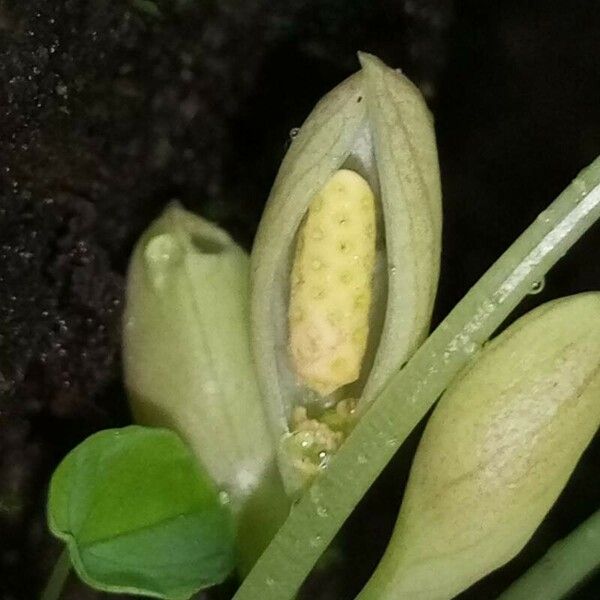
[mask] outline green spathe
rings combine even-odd
[[[451,598],[516,555],[527,542],[557,498],[600,423],[600,293],[588,293],[551,302],[526,315],[491,342],[459,376],[442,397],[427,426],[416,455],[395,531],[383,560],[358,599],[442,600]]]
[[[328,406],[343,399],[356,399],[359,412],[367,408],[389,379],[408,359],[427,335],[438,280],[441,243],[441,193],[433,119],[420,92],[407,78],[372,55],[359,53],[361,69],[336,87],[320,100],[294,137],[273,185],[256,237],[252,253],[252,286],[251,299],[252,343],[259,381],[273,434],[284,441],[290,433],[295,407],[311,404]],[[368,337],[358,380],[335,390],[335,397],[316,397],[294,371],[289,350],[288,306],[293,257],[299,231],[310,204],[338,170],[350,170],[364,178],[375,197],[376,223],[375,255]],[[282,451],[279,464],[285,474],[289,460]],[[287,481],[292,491],[296,484]],[[328,394],[327,388],[317,393]]]
[[[88,438],[68,454],[54,473],[49,490],[48,515],[50,530],[67,543],[71,560],[79,576],[96,589],[113,592],[133,593],[171,600],[185,600],[198,590],[222,582],[235,565],[233,527],[229,509],[220,501],[218,492],[205,472],[200,469],[189,451],[174,433],[166,430],[132,426],[121,429],[104,430]]]
[[[227,494],[237,521],[242,571],[247,569],[260,553],[288,509],[274,462],[274,446],[267,427],[250,352],[248,307],[249,261],[247,254],[220,228],[172,203],[143,235],[136,246],[129,268],[123,338],[124,377],[134,417],[137,423],[170,428],[180,434],[221,491]]]

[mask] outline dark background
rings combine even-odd
[[[103,427],[129,422],[120,374],[119,333],[124,271],[134,239],[172,197],[221,224],[248,248],[291,128],[299,125],[320,96],[357,68],[356,49],[369,50],[401,69],[422,88],[436,117],[444,196],[444,257],[436,319],[440,320],[505,248],[580,170],[600,153],[600,1],[497,2],[433,0],[0,0],[0,600],[35,599],[59,551],[44,527],[44,500],[49,474],[63,455],[86,435]],[[316,572],[303,597],[324,600],[352,599],[379,558],[393,523],[416,434],[389,468],[344,529],[327,568]],[[600,505],[600,445],[597,440],[586,453],[563,495],[527,548],[516,559],[460,597],[464,600],[490,600],[549,547]],[[518,313],[556,296],[600,288],[599,227],[595,227],[548,276],[544,292],[525,301]],[[78,600],[104,597],[72,581],[65,597]],[[598,579],[579,591],[578,600],[600,598]],[[210,596],[228,598],[233,583]]]

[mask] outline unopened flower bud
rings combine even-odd
[[[256,558],[285,514],[287,507],[274,461],[275,447],[269,432],[256,379],[249,341],[249,260],[247,255],[222,229],[172,203],[138,241],[129,267],[124,329],[123,359],[125,380],[134,417],[137,423],[172,428],[186,441],[229,503],[237,518],[240,543],[250,551],[240,551],[243,571]]]
[[[461,373],[440,400],[426,428],[416,454],[396,527],[385,556],[358,600],[444,600],[452,598],[479,579],[508,561],[523,548],[560,494],[581,455],[600,425],[600,293],[587,293],[548,303],[520,319],[485,347],[479,356]]]

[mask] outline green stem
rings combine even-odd
[[[600,157],[576,178],[572,183],[511,246],[466,295],[414,355],[405,368],[393,375],[382,392],[362,417],[352,433],[321,475],[292,509],[288,518],[235,595],[234,600],[284,600],[293,598],[303,581],[358,502],[415,426],[424,416],[452,379],[534,286],[600,216]]]
[[[237,517],[238,573],[241,579],[246,576],[285,520],[290,508],[290,501],[284,489],[279,473],[274,464],[264,475],[261,483],[251,495],[244,498],[242,507]]]
[[[514,583],[500,596],[497,600],[559,600],[565,597],[596,570],[600,567],[600,509],[565,538],[551,547],[547,554]]]
[[[45,587],[40,597],[40,600],[59,600],[71,569],[71,563],[67,547],[65,546],[56,563]]]

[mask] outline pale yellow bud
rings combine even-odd
[[[396,528],[384,558],[358,600],[448,600],[515,556],[525,545],[560,494],[581,455],[600,425],[600,294],[592,292],[548,303],[522,318],[485,347],[481,354],[456,380],[441,399],[428,424],[416,454]]]

